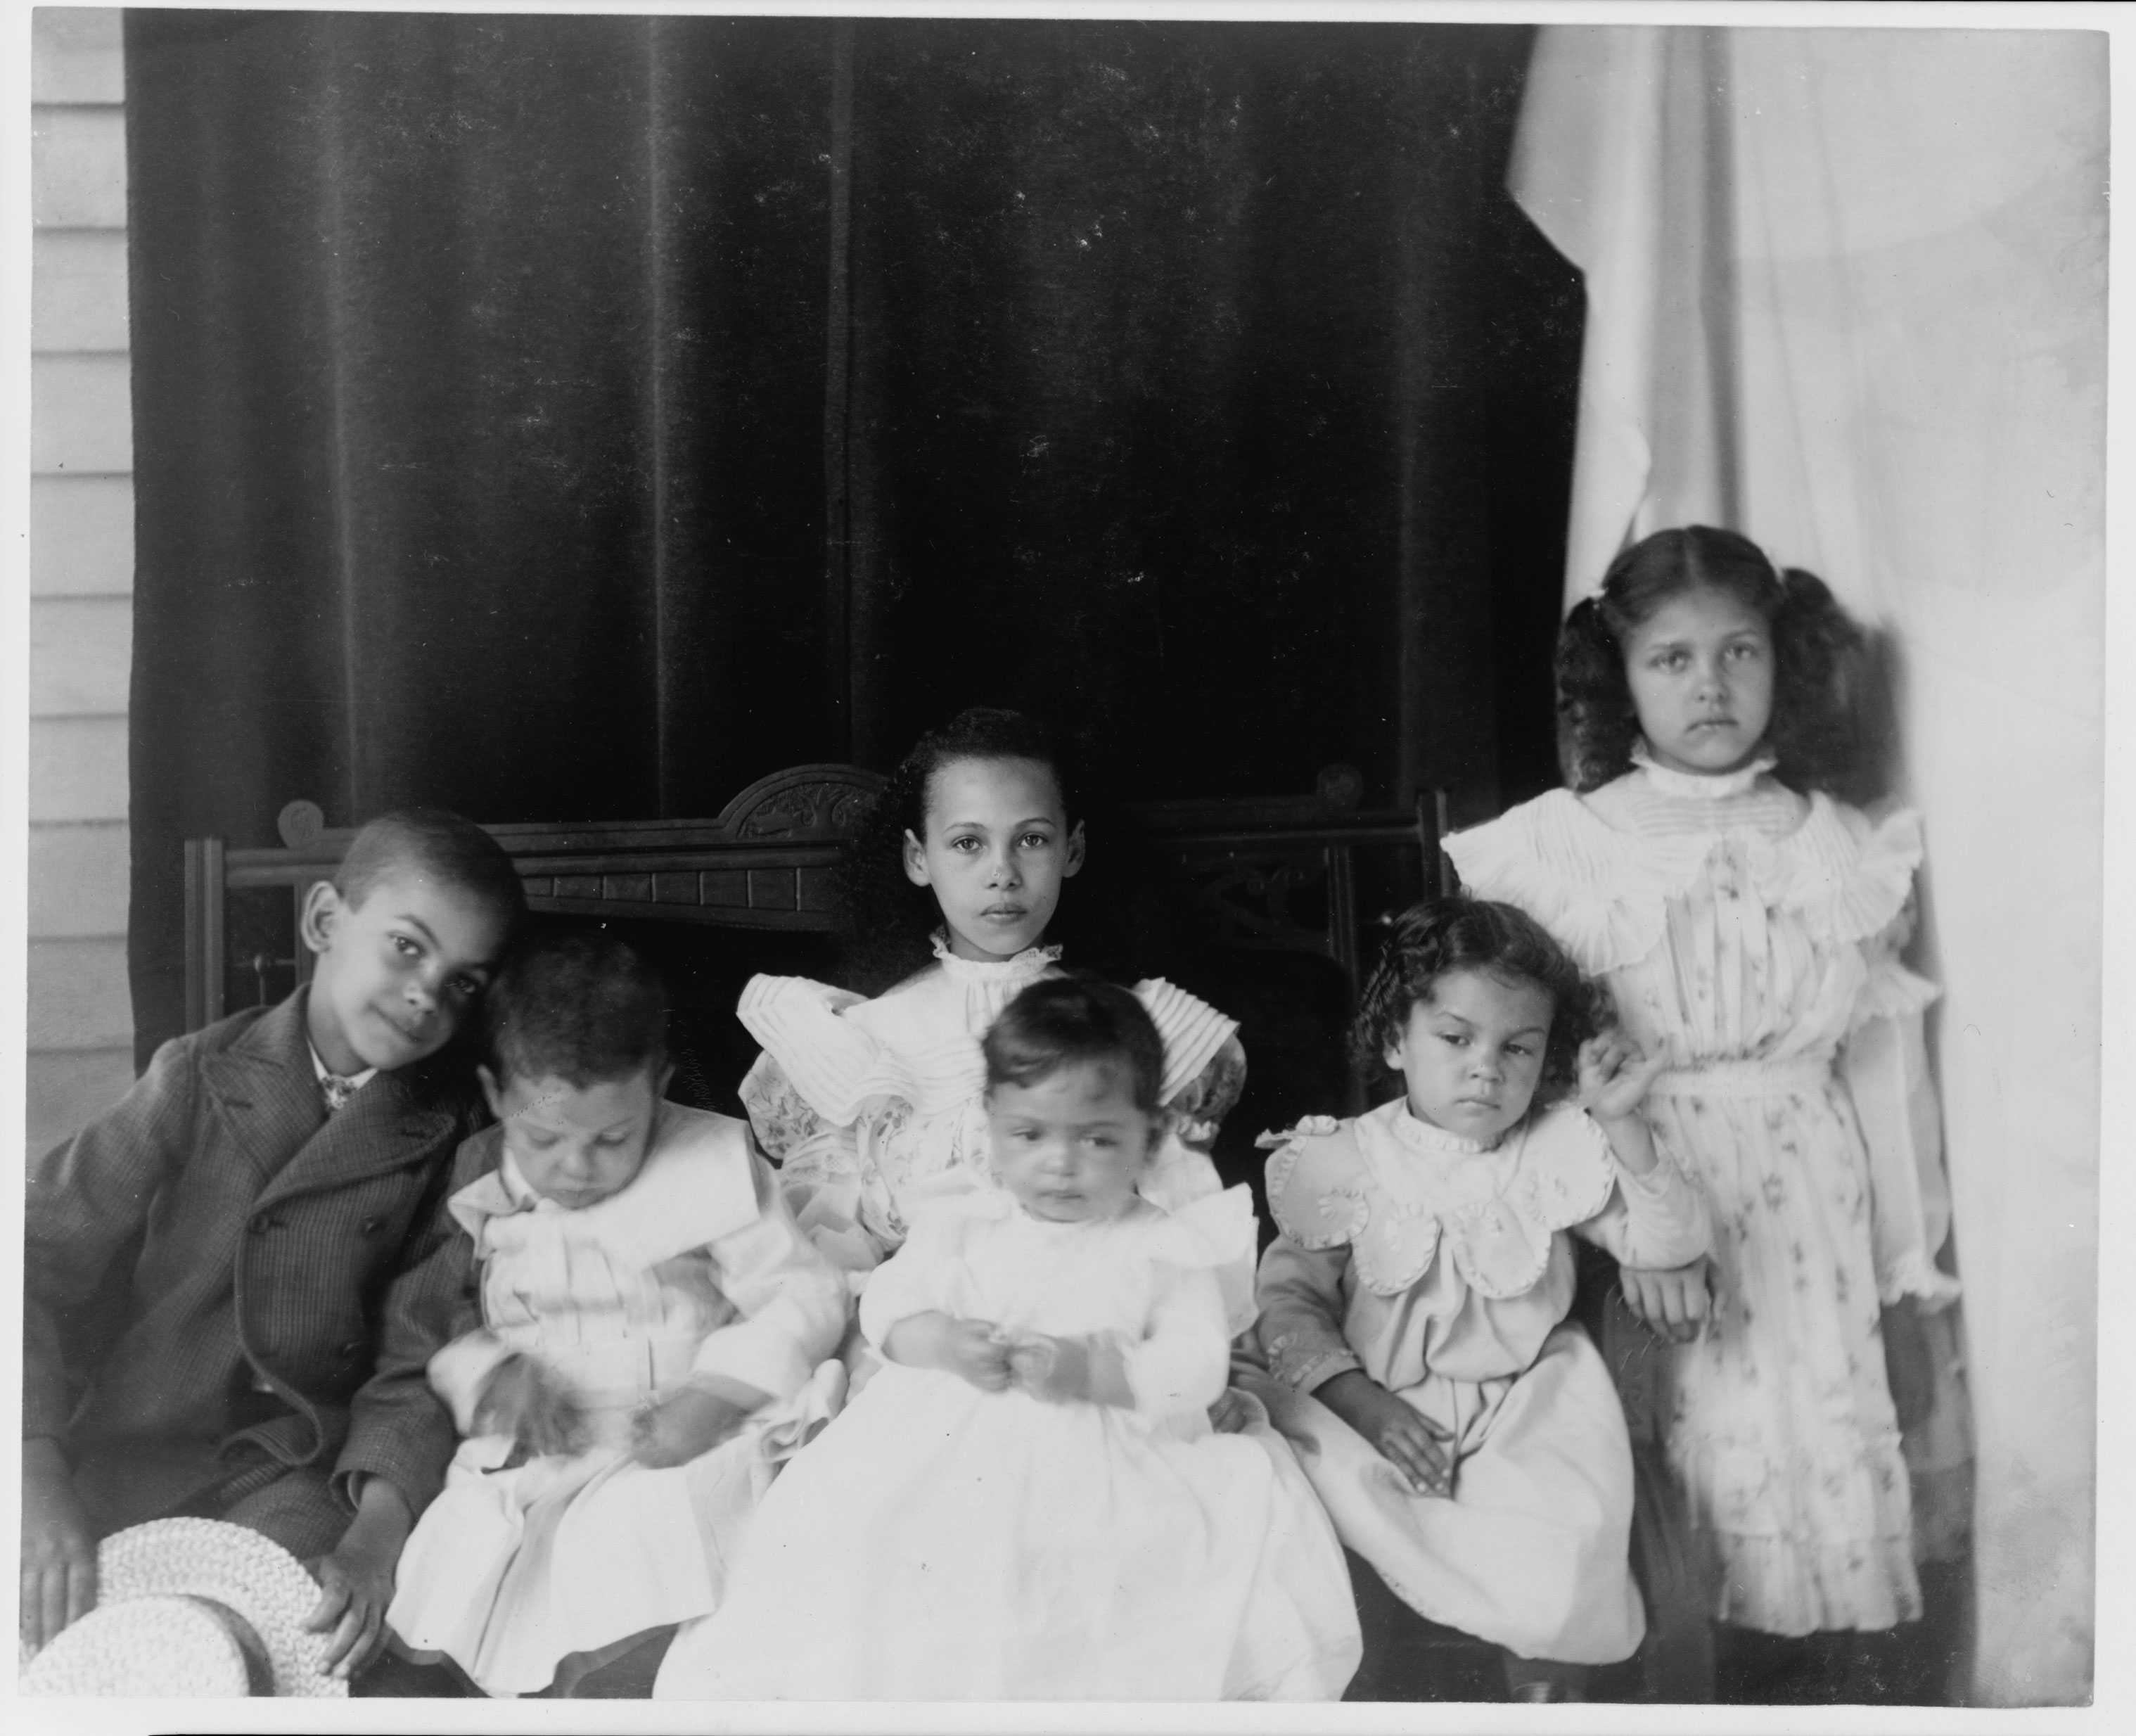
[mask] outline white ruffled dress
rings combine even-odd
[[[1644,1176],[1622,1169],[1597,1124],[1569,1106],[1537,1114],[1488,1148],[1421,1121],[1399,1099],[1351,1121],[1319,1116],[1269,1140],[1268,1198],[1281,1232],[1260,1262],[1259,1340],[1271,1379],[1255,1384],[1347,1543],[1419,1612],[1528,1657],[1599,1665],[1629,1656],[1644,1632],[1640,1601],[1627,1567],[1634,1476],[1625,1422],[1606,1367],[1585,1333],[1565,1323],[1575,1287],[1572,1232],[1640,1264],[1682,1265],[1706,1251],[1708,1227],[1699,1193],[1665,1154]],[[1311,1394],[1328,1379],[1355,1369],[1417,1409],[1445,1443],[1454,1469],[1451,1498],[1419,1495],[1372,1445]]]
[[[643,1167],[627,1188],[589,1208],[567,1210],[537,1196],[519,1175],[495,1127],[475,1136],[500,1147],[498,1165],[454,1196],[449,1208],[473,1241],[484,1325],[434,1356],[430,1375],[466,1437],[401,1556],[388,1626],[418,1656],[449,1656],[492,1695],[524,1695],[549,1685],[559,1661],[716,1608],[749,1520],[780,1465],[837,1408],[846,1381],[835,1357],[849,1303],[843,1280],[799,1230],[741,1121],[668,1102]],[[513,1353],[528,1356],[581,1403],[594,1441],[586,1452],[515,1460],[509,1437],[471,1434],[473,1410],[488,1374]],[[773,1396],[737,1434],[683,1466],[649,1469],[629,1456],[634,1413],[698,1374],[728,1377]]]
[[[1228,1335],[1215,1272],[1253,1246],[1253,1216],[1243,1187],[1169,1213],[1139,1199],[1114,1220],[1057,1224],[1031,1218],[1004,1189],[968,1187],[913,1210],[910,1239],[876,1272],[862,1301],[862,1326],[876,1345],[897,1321],[930,1310],[990,1320],[1013,1331],[1113,1337],[1123,1348],[1134,1408],[1042,1402],[1017,1389],[988,1393],[946,1372],[887,1364],[775,1485],[763,1505],[726,1602],[717,1616],[682,1630],[663,1661],[655,1697],[683,1699],[1202,1700],[1337,1698],[1361,1656],[1357,1625],[1339,1544],[1295,1466],[1243,1436],[1212,1434],[1205,1413],[1227,1379]]]
[[[1921,845],[1917,817],[1902,811],[1876,823],[1819,793],[1806,799],[1770,778],[1769,759],[1727,777],[1694,777],[1660,769],[1642,758],[1640,768],[1585,797],[1554,791],[1446,843],[1468,890],[1526,909],[1609,990],[1629,1033],[1669,1058],[1644,1106],[1658,1143],[1678,1155],[1709,1197],[1719,1317],[1697,1341],[1674,1351],[1658,1408],[1668,1456],[1719,1550],[1718,1617],[1776,1634],[1886,1627],[1920,1614],[1905,1463],[1882,1360],[1880,1309],[1906,1295],[1940,1307],[1957,1287],[1933,1262],[1949,1223],[1934,1098],[1926,1075],[1919,1016],[1937,991],[1898,963]]]

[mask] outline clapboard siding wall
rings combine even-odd
[[[127,712],[131,646],[134,542],[121,15],[118,9],[38,7],[32,21],[32,306],[27,1132],[32,1151],[73,1130],[132,1080],[132,1019],[125,956],[129,872]]]

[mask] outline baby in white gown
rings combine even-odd
[[[886,1365],[767,1496],[721,1612],[682,1630],[663,1665],[656,1697],[832,1700],[1337,1698],[1356,1666],[1360,1642],[1346,1569],[1331,1527],[1297,1468],[1250,1439],[1211,1432],[1206,1410],[1226,1384],[1229,1348],[1218,1272],[1251,1251],[1255,1228],[1245,1189],[1237,1188],[1168,1213],[1136,1192],[1154,1145],[1163,1046],[1137,997],[1112,986],[1051,978],[1026,990],[987,1033],[988,1108],[998,1189],[954,1176],[914,1211],[909,1239],[869,1280],[861,1323]]]

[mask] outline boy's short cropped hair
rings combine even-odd
[[[1075,1065],[1124,1066],[1132,1100],[1140,1112],[1158,1116],[1164,1063],[1163,1042],[1143,1003],[1129,990],[1092,978],[1066,975],[1040,980],[1018,994],[993,1022],[983,1040],[988,1089],[1005,1083],[1025,1087]]]
[[[387,811],[366,823],[353,839],[333,881],[343,902],[357,907],[381,881],[403,870],[415,869],[476,897],[512,926],[523,917],[527,907],[523,885],[509,856],[486,829],[460,815],[445,810],[416,808]]]
[[[489,1064],[500,1086],[510,1080],[560,1079],[578,1089],[665,1067],[667,997],[660,975],[633,946],[605,930],[546,926],[527,934],[508,952],[484,997],[484,1028]]]

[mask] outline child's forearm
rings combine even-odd
[[[731,1407],[740,1415],[749,1416],[771,1401],[772,1393],[731,1375],[700,1372],[691,1374],[687,1385]]]
[[[1356,1401],[1362,1399],[1368,1403],[1384,1389],[1361,1369],[1352,1368],[1338,1372],[1312,1389],[1312,1396],[1346,1421],[1355,1423]]]
[[[1660,1159],[1644,1117],[1635,1112],[1622,1116],[1595,1119],[1609,1142],[1618,1163],[1630,1174],[1643,1177],[1652,1171]]]
[[[879,1346],[886,1359],[910,1367],[946,1369],[952,1366],[949,1353],[949,1333],[954,1322],[952,1316],[939,1311],[929,1311],[904,1317],[890,1326],[883,1334]]]
[[[389,1564],[396,1563],[415,1521],[407,1500],[388,1477],[373,1474],[363,1476],[357,1493],[357,1510],[337,1549],[345,1557],[360,1553]]]

